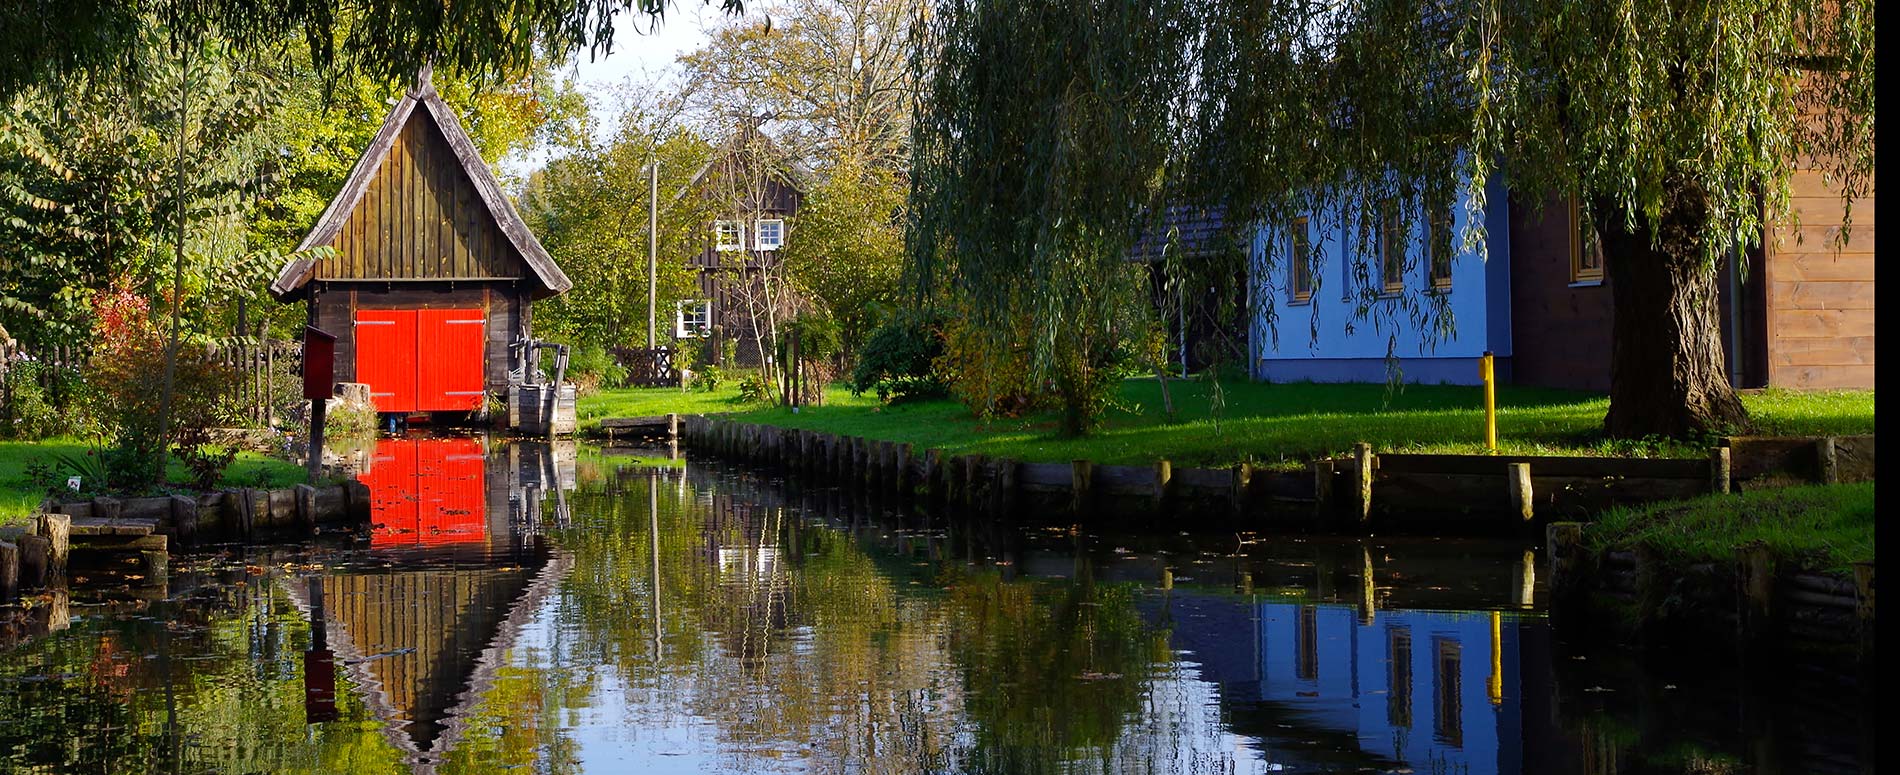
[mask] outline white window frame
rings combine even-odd
[[[745,250],[745,225],[743,221],[737,220],[716,220],[713,226],[715,249],[720,252],[728,252],[741,251]],[[729,233],[732,238],[729,242],[727,238]]]
[[[709,336],[713,324],[712,315],[712,308],[710,300],[681,300],[676,302],[675,335],[677,339],[700,338]],[[692,321],[688,320],[688,305],[695,307],[697,313]]]
[[[757,250],[768,251],[781,249],[785,243],[786,227],[784,218],[760,218],[755,224],[755,246]],[[776,226],[777,238],[774,242],[768,242],[766,238],[766,227],[768,223]]]

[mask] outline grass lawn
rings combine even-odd
[[[42,460],[59,466],[59,455],[84,456],[90,447],[88,443],[74,439],[50,439],[37,442],[0,441],[0,525],[11,524],[30,514],[46,495],[26,478],[26,469],[34,462]],[[300,465],[245,450],[225,472],[224,483],[229,486],[288,487],[306,482],[305,470]],[[168,470],[168,478],[181,481],[187,475],[181,464],[173,460]]]
[[[1803,486],[1693,499],[1638,508],[1613,510],[1597,518],[1585,531],[1586,540],[1593,549],[1648,547],[1670,562],[1687,563],[1729,560],[1737,546],[1762,541],[1778,558],[1818,570],[1846,570],[1852,563],[1875,560],[1874,483],[1828,486]]]
[[[631,388],[603,390],[579,398],[577,404],[577,419],[582,430],[596,426],[601,419],[655,416],[671,413],[688,414],[705,414],[742,411],[749,407],[739,401],[736,380],[727,380],[727,384],[712,392],[690,390],[683,392],[676,388]]]
[[[662,389],[608,391],[581,400],[581,417],[726,411],[743,420],[911,443],[920,449],[936,447],[952,454],[975,453],[1043,463],[1085,458],[1103,464],[1141,464],[1165,457],[1178,465],[1221,466],[1246,461],[1265,466],[1295,466],[1314,458],[1348,453],[1355,441],[1371,442],[1380,451],[1469,453],[1482,452],[1483,414],[1480,388],[1412,385],[1394,394],[1383,385],[1222,383],[1220,415],[1211,412],[1210,389],[1204,383],[1171,381],[1177,421],[1165,419],[1159,386],[1151,378],[1125,381],[1117,405],[1098,432],[1081,440],[1056,438],[1056,415],[979,420],[954,401],[944,399],[881,407],[872,395],[855,397],[839,386],[827,392],[827,405],[799,410],[739,405],[734,393],[688,394]],[[1656,456],[1705,454],[1704,445],[1669,442],[1611,442],[1599,432],[1608,400],[1599,394],[1503,386],[1498,391],[1500,449],[1504,453]],[[1874,432],[1873,391],[1814,393],[1764,391],[1742,397],[1764,434],[1845,434]]]

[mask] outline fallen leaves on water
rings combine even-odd
[[[247,564],[245,567],[245,571],[248,575],[257,576],[265,574],[267,570],[260,566]]]

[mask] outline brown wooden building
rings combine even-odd
[[[397,104],[299,249],[332,248],[329,256],[290,260],[270,287],[280,301],[306,300],[309,324],[337,336],[334,381],[368,383],[379,412],[405,414],[419,412],[482,413],[489,397],[503,395],[510,385],[531,381],[531,301],[567,291],[572,284],[527,228],[451,110],[435,92],[426,68],[413,88]]]
[[[736,365],[752,367],[762,364],[765,355],[760,335],[772,318],[781,324],[797,311],[798,299],[782,280],[782,251],[806,194],[805,175],[780,147],[749,121],[735,133],[674,197],[697,196],[716,203],[714,220],[706,226],[704,248],[685,259],[696,275],[699,297],[681,302],[675,314],[674,334],[682,349],[690,352],[695,341],[704,345],[708,362],[721,363],[726,342],[732,342]]]

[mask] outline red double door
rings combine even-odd
[[[356,381],[368,384],[378,411],[388,413],[479,410],[485,397],[485,319],[480,309],[398,309],[394,310],[357,310],[355,326]]]

